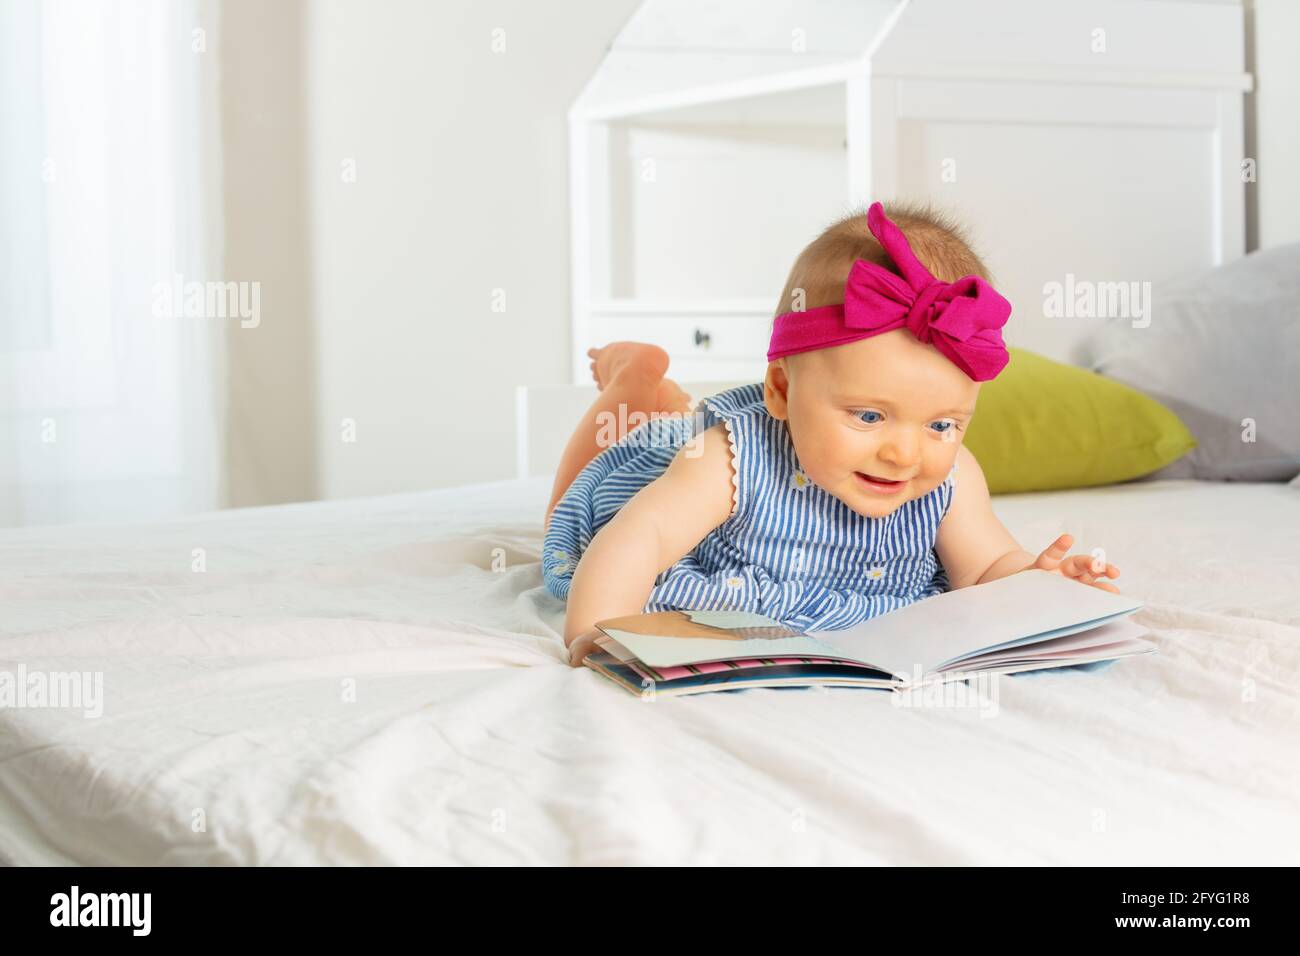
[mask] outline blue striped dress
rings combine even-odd
[[[809,480],[800,468],[785,422],[772,417],[764,406],[762,383],[728,390],[703,400],[693,415],[653,419],[628,432],[622,441],[605,449],[583,469],[555,507],[544,541],[542,569],[545,588],[560,600],[567,597],[574,569],[593,536],[636,492],[663,473],[681,446],[698,432],[724,421],[733,451],[733,513],[689,553],[657,577],[643,612],[677,609],[722,609],[760,613],[802,632],[843,628],[947,590],[947,577],[933,549],[937,529],[951,502],[956,465],[938,488],[881,518],[862,516]]]

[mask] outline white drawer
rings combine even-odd
[[[675,358],[705,359],[711,358],[747,360],[764,364],[770,336],[770,319],[750,316],[656,316],[652,315],[614,316],[596,315],[590,325],[594,345],[623,340],[643,341],[659,345]]]

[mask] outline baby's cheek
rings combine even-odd
[[[832,438],[822,441],[813,441],[807,455],[800,455],[800,464],[810,475],[825,481],[829,481],[842,474],[856,469],[855,458],[851,450]]]
[[[922,498],[934,491],[942,482],[947,473],[946,470],[936,477],[933,473],[928,472],[915,482],[912,492],[912,498]]]

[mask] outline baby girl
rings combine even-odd
[[[549,592],[567,601],[565,641],[575,666],[593,649],[597,620],[672,609],[726,609],[759,613],[802,631],[843,628],[933,595],[1038,567],[1114,593],[1118,568],[1085,554],[1067,555],[1073,539],[1065,533],[1038,555],[1023,550],[994,514],[982,470],[963,442],[982,382],[994,378],[1010,360],[1000,333],[1012,309],[988,282],[986,268],[950,224],[922,209],[875,205],[828,228],[801,253],[793,266],[774,322],[765,380],[705,398],[692,416],[684,392],[666,376],[668,355],[650,344],[617,343],[589,352],[600,394],[565,449],[546,519],[542,577]],[[610,420],[626,421],[636,413],[648,419],[613,444],[602,440]]]

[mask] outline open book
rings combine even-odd
[[[1003,674],[1092,663],[1155,652],[1155,644],[1140,638],[1146,630],[1125,618],[1143,606],[1141,602],[1073,581],[1048,571],[1033,570],[928,598],[846,629],[802,634],[761,615],[745,612],[704,610],[669,611],[603,620],[596,625],[603,634],[585,664],[636,694],[675,695],[750,688],[824,685],[906,689],[993,673]]]

